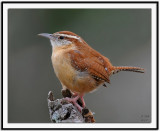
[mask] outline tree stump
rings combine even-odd
[[[95,121],[93,114],[90,110],[85,107],[83,110],[82,108],[82,112],[79,112],[75,106],[71,103],[65,100],[63,99],[65,98],[57,99],[55,100],[53,96],[53,92],[51,91],[49,91],[48,96],[48,106],[50,118],[51,122],[56,123],[94,123]],[[64,90],[63,88],[62,93],[63,97],[72,97],[72,94],[68,89]],[[77,103],[81,106],[82,106],[82,103],[80,99],[79,99]]]

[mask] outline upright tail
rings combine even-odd
[[[141,73],[144,73],[144,69],[142,68],[137,67],[133,67],[121,66],[122,67],[117,66],[116,68],[115,66],[112,72],[114,74],[119,72],[120,71],[129,71]]]

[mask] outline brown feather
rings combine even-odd
[[[94,55],[92,52],[92,51],[91,47],[87,52],[87,53],[84,54],[84,50],[86,52],[83,47],[83,50],[80,49],[76,50],[71,50],[68,52],[70,56],[72,65],[74,68],[80,71],[87,71],[92,77],[93,75],[93,78],[110,83],[109,76],[110,73],[104,68],[107,68],[107,64],[103,58],[103,56],[96,55],[94,51]]]

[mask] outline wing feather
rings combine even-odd
[[[109,76],[109,74],[107,70],[106,71],[107,66],[104,59],[103,58],[103,57],[99,55],[95,55],[88,51],[85,55],[84,53],[77,50],[71,50],[67,53],[69,53],[71,60],[72,66],[76,69],[80,71],[86,71],[92,76],[94,77],[92,78],[96,78],[102,81],[106,81],[106,82],[110,83]]]

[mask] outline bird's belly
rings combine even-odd
[[[76,69],[72,67],[71,62],[67,59],[55,58],[57,59],[53,58],[55,59],[52,59],[54,71],[55,71],[56,75],[62,84],[73,92],[75,92],[81,94],[87,93],[92,91],[97,88],[97,86],[95,82],[91,76],[86,72],[82,72],[75,70]]]
[[[76,75],[73,82],[74,84],[74,88],[75,92],[79,92],[81,94],[88,93],[96,89],[97,87],[98,89],[98,85],[96,84],[94,79],[86,72],[79,72],[77,71]]]

